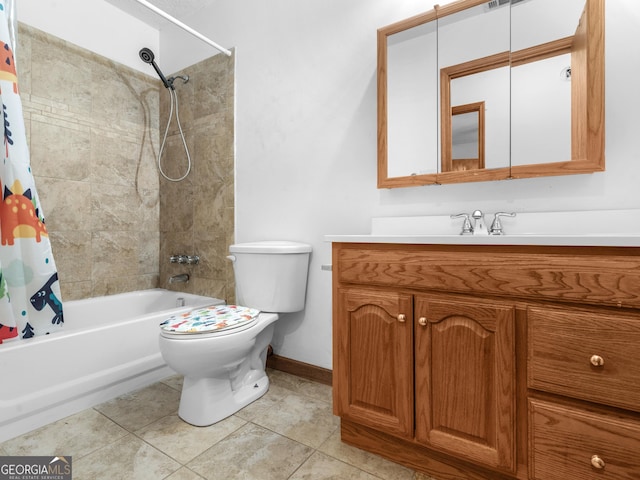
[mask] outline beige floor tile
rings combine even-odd
[[[147,387],[121,396],[97,406],[94,408],[129,431],[135,431],[165,416],[177,413],[180,397],[180,392],[162,383],[158,383]]]
[[[414,479],[415,480],[438,480],[434,477],[432,477],[428,475],[420,473],[416,473]]]
[[[151,386],[123,396],[1,444],[0,455],[73,455],[74,480],[124,479],[128,480],[164,478],[168,480],[303,480],[345,479],[420,480],[437,480],[340,442],[339,419],[333,416],[331,401],[331,388],[279,371],[269,370],[271,384],[268,393],[232,416],[210,427],[194,427],[180,420],[177,413],[183,376],[175,375]]]
[[[407,468],[365,451],[346,444],[341,442],[340,437],[340,431],[338,430],[317,449],[321,452],[375,475],[387,480],[412,480],[414,477],[414,472]]]
[[[181,465],[133,435],[128,436],[81,459],[73,462],[73,480],[155,480],[163,478],[178,470]]]
[[[128,432],[95,410],[89,409],[65,418],[18,437],[5,442],[1,445],[8,455],[47,455],[72,456],[74,461],[127,435]]]
[[[195,427],[183,421],[176,415],[171,415],[163,418],[151,424],[136,432],[136,434],[148,443],[179,462],[185,464],[218,442],[244,425],[246,421],[233,416],[207,427]]]
[[[194,472],[185,467],[183,467],[177,471],[166,478],[166,480],[205,480],[200,476]]]
[[[183,376],[181,375],[174,375],[165,379],[160,382],[176,390],[181,392],[183,384]]]
[[[208,480],[285,480],[311,455],[313,449],[253,424],[247,424],[196,458],[187,465],[191,469]]]
[[[378,480],[381,478],[365,472],[353,466],[342,462],[336,459],[319,452],[315,452],[290,478],[290,480],[372,480]]]
[[[320,400],[332,403],[332,390],[331,386],[322,384],[308,380],[281,371],[269,369],[268,372],[271,384],[274,384],[286,388],[295,392],[301,394]]]
[[[253,422],[309,446],[316,448],[320,446],[339,426],[338,418],[333,416],[331,404],[301,395],[290,394],[286,396],[274,405],[269,414],[253,419]]]
[[[267,393],[255,401],[234,414],[236,416],[248,421],[252,421],[263,417],[271,413],[278,403],[282,401],[286,397],[292,393],[291,391],[278,385],[271,384]]]

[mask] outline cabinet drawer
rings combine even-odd
[[[456,245],[360,244],[334,243],[333,258],[334,282],[346,285],[361,285],[423,289],[436,292],[469,294],[486,296],[493,295],[501,297],[582,303],[586,305],[640,307],[640,249],[568,247]]]
[[[595,311],[537,307],[528,307],[528,387],[594,402],[640,411],[640,317]]]
[[[588,412],[578,409],[530,399],[529,407],[530,423],[530,480],[620,480],[640,478],[640,422]]]

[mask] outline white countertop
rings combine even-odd
[[[558,246],[603,246],[626,247],[640,247],[640,235],[623,234],[615,235],[540,235],[536,234],[526,235],[483,236],[461,235],[419,235],[363,234],[361,235],[325,235],[324,240],[330,242],[366,243],[413,244],[462,245],[523,245]]]
[[[516,217],[503,217],[501,220],[505,234],[500,236],[474,235],[460,235],[463,219],[451,219],[449,215],[398,217],[372,217],[370,234],[341,234],[325,235],[324,240],[330,242],[413,244],[464,245],[524,245],[640,247],[640,209],[620,210],[549,212],[533,212],[517,213]],[[485,212],[484,220],[487,228],[491,228],[495,212]]]

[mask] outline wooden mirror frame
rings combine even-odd
[[[393,188],[426,185],[496,180],[510,178],[525,178],[589,173],[605,171],[605,148],[604,43],[604,0],[586,0],[584,13],[571,43],[572,63],[572,92],[572,140],[572,158],[568,161],[512,166],[503,168],[445,172],[397,177],[388,177],[387,134],[387,36],[483,4],[487,0],[460,0],[443,7],[436,7],[431,11],[379,29],[377,33],[378,55],[377,83],[378,89],[378,188]],[[536,46],[524,52],[508,52],[511,66],[536,60]],[[446,127],[441,124],[441,136]]]
[[[485,102],[477,102],[469,104],[452,106],[451,109],[450,135],[442,150],[442,172],[455,171],[465,171],[485,168],[484,154],[485,156],[485,131],[484,127],[485,117]],[[463,158],[454,158],[453,153],[453,120],[456,115],[462,115],[474,113],[477,115],[477,149],[475,157]]]

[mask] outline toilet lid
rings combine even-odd
[[[260,311],[256,309],[234,305],[214,305],[206,307],[202,307],[178,314],[172,315],[160,324],[161,330],[175,334],[194,334],[218,332],[240,327],[256,321]]]

